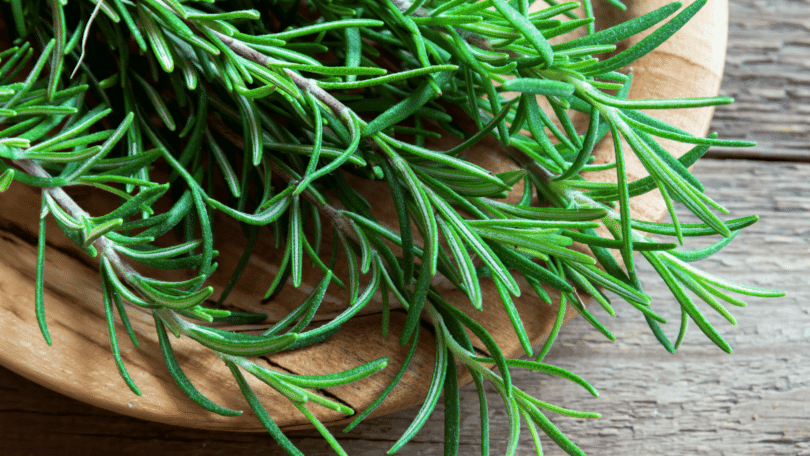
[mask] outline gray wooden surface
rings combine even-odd
[[[738,323],[735,327],[706,311],[736,351],[730,356],[715,348],[693,324],[678,354],[667,355],[650,334],[645,322],[628,306],[617,304],[618,318],[611,318],[596,307],[592,310],[620,340],[611,344],[579,318],[567,325],[546,361],[574,371],[591,382],[602,393],[598,399],[564,381],[516,370],[514,383],[527,392],[554,404],[602,413],[601,420],[580,420],[552,416],[552,420],[590,455],[660,454],[665,455],[810,455],[810,253],[810,0],[732,0],[729,51],[722,93],[737,98],[737,104],[717,109],[712,128],[727,137],[740,137],[760,142],[756,150],[719,150],[698,165],[696,175],[705,183],[710,195],[737,215],[759,214],[762,219],[719,254],[701,265],[728,279],[786,290],[789,295],[780,299],[751,299],[748,308],[732,309]],[[141,421],[117,415],[80,403],[42,388],[0,367],[0,455],[57,454],[85,454],[158,455],[166,454],[215,455],[282,454],[268,435],[199,431]],[[416,415],[416,408],[372,420],[347,435],[334,430],[350,455],[383,455]],[[478,408],[474,387],[462,390],[461,455],[478,454]],[[443,429],[441,405],[426,426],[399,455],[442,454]],[[660,313],[677,322],[676,304],[647,267],[645,286]],[[495,390],[489,392],[494,455],[505,450],[506,418]],[[308,455],[333,454],[314,431],[293,432],[293,442]],[[534,451],[525,427],[518,455]],[[546,440],[546,454],[557,455],[564,453]]]

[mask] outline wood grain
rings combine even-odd
[[[758,141],[758,148],[732,149],[717,149],[710,151],[708,156],[779,160],[810,161],[810,66],[810,4],[807,0],[789,1],[734,0],[730,2],[729,43],[721,95],[734,96],[736,103],[716,108],[711,129],[727,137]]]

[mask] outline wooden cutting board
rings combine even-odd
[[[23,376],[65,395],[112,411],[144,419],[197,428],[246,431],[263,430],[247,406],[227,368],[214,354],[187,339],[173,339],[180,363],[197,388],[222,406],[247,411],[239,417],[227,418],[202,410],[177,388],[163,364],[150,313],[129,311],[137,330],[141,348],[135,348],[122,336],[122,355],[135,383],[142,389],[143,397],[132,394],[119,376],[112,359],[97,275],[97,262],[78,251],[50,224],[46,269],[46,310],[54,346],[48,347],[40,335],[33,308],[39,192],[15,183],[0,199],[0,307],[0,363]],[[658,49],[633,65],[634,81],[631,99],[717,95],[723,68],[727,28],[727,1],[710,1],[688,25]],[[385,388],[403,361],[406,348],[399,347],[397,335],[405,314],[393,311],[391,337],[380,336],[379,295],[362,316],[349,321],[337,335],[318,345],[266,357],[271,367],[301,374],[327,373],[347,369],[384,356],[392,358],[387,369],[359,383],[330,389],[329,393],[358,411],[368,406]],[[262,311],[277,319],[311,289],[318,276],[307,277],[299,291],[288,287],[280,297],[266,305],[259,301],[281,255],[268,242],[256,248],[260,254],[251,264],[227,304],[244,309]],[[422,331],[422,340],[410,368],[393,393],[375,413],[384,414],[420,403],[426,394],[433,365],[433,342],[429,331]],[[522,352],[490,282],[482,285],[485,301],[484,313],[473,310],[459,293],[452,301],[477,319],[492,333],[507,356],[519,356]],[[219,295],[246,241],[234,224],[222,221],[218,226],[219,274],[210,281]],[[553,322],[557,306],[546,306],[526,293],[515,302],[534,345],[543,343]],[[285,429],[304,426],[306,419],[279,394],[257,381],[250,381],[275,421]],[[698,135],[705,134],[712,116],[712,108],[655,112],[656,117]],[[632,199],[635,217],[659,221],[666,213],[661,201],[652,193]],[[657,0],[632,3],[628,12],[600,16],[607,24],[641,15],[666,3]],[[468,155],[496,171],[512,165],[502,157],[494,158],[491,149],[479,148]],[[321,308],[325,317],[345,307],[345,299],[334,293]],[[327,425],[347,421],[343,415],[320,408],[318,416]],[[598,162],[612,161],[612,144],[600,144],[595,152]],[[97,205],[92,193],[73,195],[85,208]],[[627,164],[632,180],[646,174],[638,161]],[[616,176],[606,171],[594,178],[614,182]],[[689,148],[676,144],[668,149],[678,156]],[[123,336],[125,330],[119,325],[116,330]]]

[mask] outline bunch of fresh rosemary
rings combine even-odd
[[[620,71],[670,37],[707,2],[699,0],[682,9],[678,2],[607,30],[595,32],[590,1],[585,0],[585,18],[573,15],[578,2],[559,3],[530,13],[528,0],[277,0],[273,1],[111,0],[6,0],[1,4],[13,47],[0,50],[0,188],[23,184],[42,188],[36,304],[41,331],[50,344],[43,303],[45,222],[49,215],[84,252],[100,258],[100,276],[114,356],[125,383],[140,395],[121,360],[113,324],[115,308],[137,346],[124,303],[151,309],[167,366],[179,386],[202,407],[227,416],[240,413],[214,404],[195,389],[177,362],[167,333],[192,338],[217,353],[231,370],[251,408],[274,438],[291,454],[301,454],[272,421],[243,376],[252,374],[289,399],[322,433],[339,455],[346,452],[304,403],[312,403],[353,415],[353,410],[311,391],[370,377],[386,366],[385,358],[344,372],[305,377],[274,371],[253,362],[252,357],[314,344],[331,336],[377,293],[408,310],[399,342],[416,347],[420,317],[432,322],[436,343],[436,367],[423,408],[391,452],[398,450],[420,429],[444,391],[447,455],[457,452],[459,417],[457,365],[469,369],[481,397],[482,454],[488,454],[488,416],[482,382],[489,381],[501,394],[510,419],[509,454],[514,453],[523,418],[540,453],[539,428],[570,455],[583,453],[549,421],[542,410],[589,418],[595,414],[567,410],[526,395],[511,384],[510,369],[531,369],[569,379],[596,393],[580,376],[543,363],[569,305],[609,338],[614,338],[586,309],[575,290],[587,292],[612,315],[612,306],[600,289],[611,290],[644,314],[654,335],[671,352],[682,343],[689,319],[723,350],[731,350],[689,296],[687,290],[733,322],[722,303],[745,305],[727,292],[774,297],[781,293],[730,283],[689,264],[717,252],[757,217],[721,220],[722,207],[708,197],[688,169],[710,146],[744,146],[750,143],[699,138],[647,115],[641,109],[696,107],[730,103],[728,98],[626,100],[632,77]],[[323,273],[323,281],[292,313],[259,335],[227,331],[204,324],[213,321],[257,321],[265,318],[202,305],[215,291],[204,283],[216,268],[214,211],[241,222],[250,240],[228,287],[217,297],[221,304],[241,274],[258,236],[272,236],[285,255],[266,297],[274,296],[283,285],[300,286],[306,263]],[[507,359],[474,315],[463,314],[432,284],[439,273],[476,306],[503,306],[525,351],[534,361]],[[683,318],[674,344],[665,336],[637,277],[633,254],[636,250],[655,268],[679,302]],[[553,304],[543,286],[560,290],[559,317],[546,344],[535,354],[511,297],[536,292],[538,307]],[[487,136],[495,137],[517,167],[497,175],[463,158],[464,152]],[[377,218],[369,201],[349,185],[353,178],[382,181],[393,199],[399,231]],[[673,223],[652,223],[631,218],[629,199],[655,189],[662,193]],[[91,217],[62,188],[91,185],[118,198],[118,209]],[[350,299],[344,312],[321,326],[311,322],[330,287],[346,288]],[[645,233],[669,236],[720,236],[713,246],[693,251],[677,250],[677,243],[654,242]],[[137,273],[132,261],[160,269],[193,269],[195,279],[171,283]],[[589,164],[594,144],[609,133],[615,145],[615,163]],[[603,59],[619,41],[668,21],[631,48]],[[650,176],[628,183],[625,155],[636,154]],[[655,138],[695,144],[690,152],[675,160]],[[615,168],[617,183],[589,182],[579,172]],[[446,134],[462,138],[451,150],[432,150],[425,145]],[[674,202],[695,214],[703,224],[679,224]],[[482,302],[481,282],[492,282],[502,302]],[[590,116],[586,132],[577,132],[569,116],[575,110]],[[584,27],[586,36],[551,45],[548,39]],[[476,355],[468,332],[484,343],[490,357]],[[396,386],[396,382],[348,427],[353,428]],[[503,199],[519,183],[523,192],[513,205]],[[349,268],[344,278],[333,269],[339,257]],[[332,251],[322,252],[324,232],[333,236]],[[153,244],[160,236],[175,243],[167,248]],[[590,256],[572,248],[575,242],[587,246]],[[169,202],[159,214],[157,201]]]

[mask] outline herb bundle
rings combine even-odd
[[[748,146],[752,143],[694,136],[641,110],[710,106],[732,102],[728,97],[627,100],[633,74],[620,71],[667,40],[707,2],[675,3],[598,33],[589,0],[582,18],[574,14],[578,1],[530,8],[528,0],[408,0],[274,1],[87,0],[3,1],[2,9],[13,46],[0,51],[0,190],[23,184],[42,188],[35,309],[42,334],[50,344],[44,301],[45,220],[49,217],[87,254],[97,258],[113,354],[123,381],[140,395],[121,358],[113,322],[116,311],[137,346],[125,304],[151,311],[166,364],[177,385],[201,407],[226,416],[240,413],[209,401],[185,375],[171,347],[170,336],[189,337],[214,351],[230,369],[252,411],[289,454],[301,454],[275,424],[244,377],[253,375],[290,400],[340,454],[346,453],[309,407],[312,403],[352,416],[355,411],[312,390],[355,382],[387,368],[385,358],[343,372],[301,377],[263,367],[255,357],[316,344],[328,338],[379,294],[387,313],[396,304],[408,312],[398,341],[415,349],[424,318],[435,333],[435,367],[425,404],[390,453],[397,451],[417,433],[444,393],[447,455],[457,453],[459,418],[457,368],[469,369],[481,400],[482,454],[488,454],[489,443],[485,380],[500,393],[509,416],[509,454],[514,454],[523,419],[540,453],[540,430],[570,454],[583,454],[544,414],[544,410],[584,418],[597,417],[544,402],[513,387],[509,369],[529,369],[570,379],[595,395],[595,389],[579,376],[543,362],[570,306],[607,337],[615,338],[586,308],[577,291],[588,293],[613,316],[615,312],[603,289],[612,291],[644,315],[657,339],[672,353],[682,344],[689,320],[723,350],[732,351],[686,291],[734,323],[724,304],[745,305],[731,293],[778,297],[781,292],[731,283],[690,264],[720,250],[757,217],[722,220],[725,209],[710,198],[688,168],[712,146]],[[262,322],[265,315],[232,311],[208,303],[215,290],[205,282],[217,270],[214,213],[239,221],[250,240],[229,283],[216,298],[221,305],[239,280],[259,236],[271,237],[285,255],[264,297],[271,301],[285,285],[298,287],[310,268],[322,275],[320,282],[292,312],[257,335],[215,326],[212,322]],[[442,290],[459,290],[474,308],[502,305],[529,360],[508,359],[474,314],[462,312]],[[683,315],[675,341],[669,341],[636,273],[634,251],[651,264],[672,291]],[[524,293],[537,294],[537,306],[558,305],[558,316],[549,339],[536,353],[512,299]],[[672,223],[635,220],[630,211],[630,198],[655,190],[662,194]],[[73,186],[91,186],[116,198],[116,209],[93,217],[69,196]],[[467,150],[484,140],[514,166],[497,174],[466,157]],[[391,199],[396,220],[381,220],[372,200],[354,187],[360,181],[376,181]],[[346,309],[326,322],[313,323],[322,300],[335,289],[346,290]],[[140,272],[138,264],[158,269],[195,271],[190,280],[168,281]],[[595,165],[590,154],[604,136],[615,144],[615,162]],[[679,248],[686,236],[718,236],[718,242],[696,251]],[[625,170],[628,153],[638,158],[650,176],[630,182]],[[353,428],[387,397],[409,365],[405,362],[386,391],[346,429]],[[687,154],[675,159],[656,138],[695,145]],[[626,50],[611,55],[619,41],[652,28],[654,32]],[[588,181],[581,172],[615,171],[616,183]],[[679,224],[676,205],[695,214],[703,223]],[[457,145],[445,150],[430,146],[448,134],[458,138]],[[548,40],[579,29],[585,35],[552,45]],[[588,118],[586,130],[579,133],[571,117],[575,111]],[[485,302],[482,283],[495,288],[500,302]],[[654,241],[648,234],[671,236],[675,242]],[[556,289],[562,298],[552,301],[547,289]],[[486,347],[486,357],[475,351],[474,342]]]

